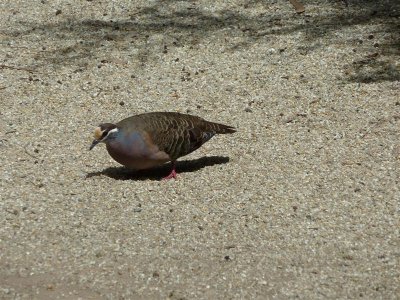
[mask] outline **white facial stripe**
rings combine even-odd
[[[118,128],[113,128],[115,129],[110,130],[107,135],[111,134],[109,133],[113,133],[116,132],[114,133],[118,132]]]
[[[102,140],[103,141],[107,139],[108,137],[114,133],[117,133],[118,132],[118,128],[113,128],[115,129],[110,130],[107,134]]]

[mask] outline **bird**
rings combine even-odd
[[[234,127],[207,121],[200,117],[192,115],[175,112],[150,112],[132,116],[124,119],[117,123],[105,123],[101,124],[95,129],[94,134],[95,138],[89,148],[91,151],[98,143],[104,143],[108,152],[113,159],[119,163],[129,168],[137,170],[148,169],[168,162],[172,162],[172,168],[170,174],[162,179],[177,179],[176,166],[177,159],[194,151],[200,147],[209,140],[216,134],[230,134],[237,131]]]

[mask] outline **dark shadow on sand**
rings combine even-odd
[[[110,167],[98,172],[91,172],[86,175],[86,179],[94,177],[103,175],[112,178],[116,180],[136,180],[140,181],[145,180],[160,180],[169,174],[171,170],[171,165],[172,164],[168,163],[158,167],[146,170],[141,170],[137,171],[129,169],[125,167]],[[185,161],[178,161],[176,165],[176,170],[178,174],[178,178],[183,173],[194,172],[206,167],[222,164],[225,164],[229,162],[229,157],[219,156],[210,156],[208,157],[203,157],[198,159]]]
[[[332,9],[327,11],[316,1],[305,2],[306,14],[296,15],[287,1],[288,11],[273,10],[269,1],[249,0],[214,14],[197,2],[169,0],[164,1],[156,0],[143,7],[129,6],[124,18],[114,18],[108,11],[104,11],[106,18],[97,18],[81,19],[72,15],[57,22],[42,23],[31,21],[21,22],[21,30],[6,30],[1,33],[14,43],[16,39],[23,40],[32,35],[40,36],[47,46],[34,55],[34,64],[28,67],[34,69],[41,66],[59,68],[59,65],[77,65],[76,73],[87,69],[88,61],[97,61],[99,67],[110,62],[112,58],[104,59],[104,54],[117,47],[129,57],[135,57],[140,63],[135,68],[145,68],[147,62],[167,53],[173,48],[187,47],[196,48],[198,44],[219,33],[227,42],[226,54],[242,48],[250,48],[255,43],[267,43],[275,36],[283,36],[302,31],[303,35],[297,42],[297,51],[304,55],[304,59],[317,48],[326,46],[330,43],[354,43],[355,50],[365,54],[366,59],[371,55],[370,51],[359,45],[369,36],[377,40],[382,36],[392,36],[381,43],[376,43],[375,51],[380,55],[375,59],[362,63],[358,61],[348,67],[353,74],[344,79],[353,82],[397,81],[400,77],[398,71],[393,69],[391,61],[396,60],[400,49],[398,41],[400,27],[398,23],[400,5],[394,1],[351,0],[346,7],[342,1],[332,1],[329,5]],[[380,29],[373,32],[366,32],[366,36],[337,38],[343,28],[378,24]],[[262,7],[257,15],[251,16],[245,12],[254,5]],[[320,37],[330,37],[329,42],[320,43]],[[64,40],[70,40],[69,44],[59,44]],[[284,44],[281,51],[285,50]]]

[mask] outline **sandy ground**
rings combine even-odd
[[[190,299],[343,298],[398,299],[400,292],[400,99],[399,94],[400,82],[400,5],[398,1],[349,1],[349,8],[340,1],[304,1],[307,13],[297,16],[288,1],[125,1],[1,0],[0,5],[0,180],[0,299]],[[237,134],[215,137],[199,150],[182,159],[178,166],[179,180],[159,181],[169,170],[168,166],[140,173],[125,169],[112,160],[103,146],[88,152],[94,128],[98,123],[118,121],[130,115],[151,111],[174,111],[185,112],[237,127]]]

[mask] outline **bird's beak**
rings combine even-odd
[[[94,139],[89,149],[90,150],[92,150],[100,141],[95,139],[95,141]]]

